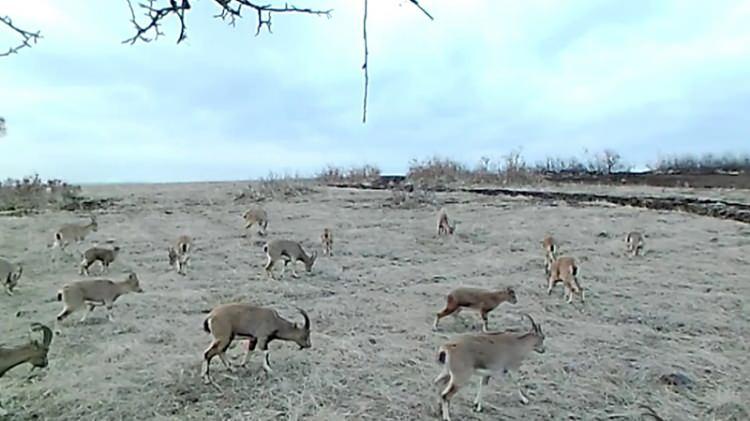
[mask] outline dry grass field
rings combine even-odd
[[[458,393],[451,408],[455,420],[643,420],[641,404],[649,405],[666,420],[747,420],[750,416],[750,225],[690,215],[601,205],[579,206],[453,193],[436,195],[458,227],[452,238],[438,238],[435,233],[435,205],[406,209],[386,207],[390,192],[319,188],[317,192],[290,200],[263,203],[271,218],[266,239],[244,231],[241,215],[249,204],[232,201],[244,185],[237,183],[97,186],[84,188],[84,194],[121,198],[112,208],[97,213],[99,228],[78,249],[109,242],[123,248],[111,269],[111,278],[120,279],[128,269],[136,272],[146,293],[125,295],[116,302],[112,323],[100,307],[83,323],[77,323],[82,313],[72,315],[51,345],[49,366],[29,379],[29,366],[18,367],[0,378],[0,401],[12,420],[46,419],[65,420],[427,420],[439,418],[438,390],[431,382],[440,370],[435,358],[438,346],[454,335],[479,329],[478,317],[469,312],[442,320],[440,332],[430,330],[434,314],[444,305],[444,295],[455,286],[516,287],[518,304],[504,303],[489,316],[491,329],[528,329],[520,314],[528,311],[545,330],[547,353],[530,355],[518,374],[532,402],[525,406],[518,401],[514,385],[498,376],[485,391],[485,413],[472,413],[476,381]],[[51,324],[62,305],[54,299],[58,288],[77,277],[77,258],[50,262],[53,230],[65,222],[87,221],[86,214],[49,213],[25,218],[0,218],[0,256],[25,262],[26,269],[14,297],[0,295],[0,343],[22,343],[32,320]],[[220,303],[240,300],[278,308],[288,319],[302,321],[294,306],[306,308],[312,320],[312,349],[302,350],[281,340],[271,343],[272,378],[262,375],[260,352],[231,376],[215,358],[211,372],[224,391],[200,383],[201,355],[212,339],[201,327],[206,311]],[[320,256],[310,275],[300,266],[301,279],[268,280],[264,275],[262,245],[267,238],[299,239],[308,250],[320,250],[319,237],[325,225],[334,228],[334,257]],[[565,304],[560,285],[549,297],[546,293],[540,240],[547,231],[559,238],[562,253],[578,257],[587,303]],[[182,232],[195,237],[195,251],[186,277],[168,267],[166,247]],[[646,232],[645,256],[630,259],[625,255],[624,234],[633,228]],[[693,381],[687,388],[662,385],[661,374],[683,373]],[[244,352],[244,342],[237,342],[227,351],[233,360]]]

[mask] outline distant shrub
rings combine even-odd
[[[317,192],[311,185],[310,181],[296,176],[294,177],[286,175],[281,176],[270,173],[268,176],[248,185],[247,189],[235,197],[235,201],[247,200],[254,202],[260,202],[268,200],[287,200]]]
[[[738,173],[750,171],[750,155],[726,153],[720,156],[709,153],[699,157],[691,154],[669,156],[659,158],[656,163],[650,166],[653,171],[664,173],[694,173],[699,174],[723,172],[733,172]]]
[[[345,169],[331,165],[329,165],[316,175],[316,179],[326,184],[347,184],[345,183],[359,184],[377,181],[382,173],[378,167],[371,165],[366,165]]]
[[[410,161],[409,168],[406,176],[407,180],[417,186],[432,187],[439,185],[444,185],[464,180],[469,180],[471,177],[471,171],[460,162],[447,158],[433,157],[421,161],[416,159]]]
[[[56,179],[43,181],[37,174],[19,179],[8,179],[0,183],[0,211],[9,214],[24,214],[49,209],[67,209],[80,207],[84,199],[80,194],[81,188]]]

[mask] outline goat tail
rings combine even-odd
[[[439,348],[439,349],[437,357],[437,362],[443,365],[447,364],[449,358],[448,345],[444,345]]]
[[[203,326],[204,331],[207,333],[211,333],[210,326],[210,322],[209,324],[210,318],[206,317],[208,318],[204,319]]]

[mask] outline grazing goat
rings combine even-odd
[[[264,268],[267,274],[270,278],[275,279],[272,270],[275,263],[279,260],[284,260],[284,264],[281,273],[282,277],[288,264],[292,262],[292,277],[298,278],[295,267],[296,262],[301,261],[304,263],[307,272],[311,272],[314,263],[317,257],[317,251],[313,251],[311,255],[306,254],[300,243],[294,241],[288,240],[275,239],[268,242],[262,247],[267,256],[267,262]]]
[[[47,355],[53,336],[51,329],[46,326],[39,323],[32,323],[31,330],[33,332],[42,331],[44,340],[40,341],[32,339],[29,343],[22,345],[8,348],[0,346],[0,378],[9,370],[21,364],[28,362],[34,367],[39,368],[45,368],[48,364]]]
[[[321,236],[321,241],[323,249],[323,254],[326,255],[333,256],[333,234],[331,228],[325,228]]]
[[[252,207],[243,214],[243,218],[246,222],[245,229],[250,229],[256,223],[260,229],[258,230],[258,234],[262,236],[266,235],[268,220],[267,212],[263,208],[257,207]]]
[[[177,270],[178,274],[185,275],[185,268],[188,266],[190,258],[190,253],[192,249],[192,238],[186,235],[182,235],[178,237],[174,246],[168,248],[169,264]]]
[[[549,296],[553,288],[557,283],[562,282],[565,288],[564,293],[568,295],[567,303],[572,303],[573,295],[575,293],[580,296],[581,302],[585,302],[584,293],[577,278],[578,272],[578,267],[575,261],[572,257],[559,257],[551,264],[548,282],[548,288],[547,292]]]
[[[453,235],[455,228],[455,222],[452,226],[449,222],[447,212],[445,208],[441,208],[438,213],[437,224],[437,232],[438,236],[446,234]]]
[[[6,293],[11,297],[13,294],[13,290],[17,285],[20,278],[23,272],[23,265],[20,263],[12,263],[4,259],[0,258],[0,281],[5,288]]]
[[[90,232],[96,232],[98,229],[98,224],[96,218],[92,215],[90,215],[90,222],[87,224],[66,224],[60,227],[54,234],[54,241],[51,248],[59,247],[63,252],[72,240],[78,243],[82,242]]]
[[[241,363],[242,367],[246,364],[249,354],[257,347],[264,352],[263,368],[267,374],[271,374],[272,370],[270,366],[268,344],[275,339],[295,342],[302,349],[311,348],[310,331],[310,319],[304,310],[297,308],[304,318],[304,322],[301,326],[282,318],[276,310],[243,303],[227,303],[213,308],[204,321],[203,326],[205,331],[211,334],[214,338],[211,344],[204,353],[204,366],[202,372],[202,376],[205,383],[213,383],[209,373],[209,368],[212,358],[217,355],[228,370],[233,371],[225,356],[225,352],[235,337],[248,339],[248,346],[247,351]]]
[[[643,251],[644,241],[643,236],[640,232],[634,231],[630,231],[626,236],[626,245],[627,251],[630,255],[634,257]]]
[[[545,256],[545,271],[546,275],[549,275],[552,263],[556,259],[557,255],[557,247],[556,243],[554,239],[551,235],[547,235],[543,238],[542,245],[544,250]]]
[[[441,402],[441,413],[443,421],[450,421],[450,400],[469,380],[476,373],[481,375],[476,396],[474,402],[474,409],[477,413],[482,411],[482,403],[481,399],[482,387],[487,385],[492,376],[505,376],[515,381],[510,372],[519,368],[522,362],[533,350],[541,354],[545,352],[544,341],[545,337],[540,326],[536,324],[529,314],[525,314],[532,324],[530,332],[522,334],[507,332],[479,333],[462,335],[441,346],[438,353],[438,362],[443,365],[442,372],[435,378],[434,383],[446,385],[440,394]],[[520,400],[526,405],[529,401],[516,379]]]
[[[52,331],[46,326],[39,323],[31,323],[31,334],[40,330],[43,334],[43,338],[41,342],[32,338],[29,343],[23,345],[12,347],[6,347],[0,346],[0,377],[13,368],[27,362],[32,365],[32,370],[39,368],[43,368],[48,366],[48,360],[47,355],[53,336]],[[0,417],[8,416],[8,412],[0,406]]]
[[[510,287],[498,290],[490,290],[475,288],[462,287],[453,290],[447,295],[445,308],[437,313],[432,329],[437,330],[440,319],[452,314],[458,315],[463,308],[467,308],[479,312],[482,322],[482,331],[488,331],[488,313],[495,309],[500,304],[507,301],[513,304],[518,303],[514,289]]]
[[[129,292],[144,293],[139,284],[139,280],[134,272],[130,272],[125,280],[116,282],[106,279],[84,280],[74,282],[67,284],[57,292],[57,300],[63,302],[64,306],[63,310],[58,314],[56,319],[58,324],[75,311],[87,305],[87,310],[82,317],[81,322],[85,321],[89,313],[97,306],[105,306],[107,312],[107,316],[110,321],[114,321],[112,315],[112,310],[114,302],[121,296]]]
[[[102,272],[109,272],[109,265],[115,260],[119,253],[121,247],[115,246],[112,250],[109,249],[97,247],[90,248],[84,252],[82,260],[80,264],[80,269],[79,274],[89,276],[89,267],[97,261],[101,262],[102,268]]]

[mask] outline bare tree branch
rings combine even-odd
[[[418,3],[418,0],[409,0],[409,1],[422,11],[429,19],[434,20],[433,16],[424,8]]]
[[[364,71],[364,83],[363,106],[363,115],[362,119],[363,125],[366,121],[367,108],[368,90],[369,81],[368,64],[368,56],[367,25],[367,21],[368,1],[364,0],[363,34],[364,46],[364,62],[362,68]]]
[[[177,45],[187,38],[187,29],[185,20],[186,14],[191,8],[190,0],[143,0],[135,7],[132,0],[126,0],[131,16],[130,20],[135,29],[135,34],[122,42],[132,44],[139,41],[147,43],[155,40],[164,34],[161,30],[161,24],[172,15],[176,17],[179,23],[180,29],[177,41]],[[271,34],[271,26],[273,13],[287,13],[306,14],[331,17],[332,9],[324,9],[302,8],[286,3],[282,6],[264,5],[252,0],[213,0],[220,8],[220,12],[213,17],[223,20],[234,27],[237,19],[242,17],[243,8],[255,11],[257,15],[257,24],[255,36],[259,35],[264,25]],[[364,50],[364,62],[362,66],[364,73],[363,113],[362,122],[366,122],[369,85],[367,24],[368,1],[364,0],[363,32]],[[0,17],[0,21],[21,36],[23,42],[15,47],[11,47],[6,53],[0,53],[0,57],[12,54],[25,47],[30,47],[38,41],[41,36],[39,32],[29,32],[14,26],[10,17]],[[433,16],[415,0],[408,0],[430,19],[434,20]],[[140,24],[136,9],[143,11],[145,22]]]
[[[42,38],[39,31],[35,32],[30,32],[22,29],[14,25],[9,15],[4,17],[0,17],[0,21],[21,37],[21,43],[15,47],[11,47],[5,52],[0,53],[0,57],[8,56],[16,53],[20,50],[26,47],[30,47],[37,42],[39,38]]]
[[[139,23],[131,0],[126,0],[131,13],[131,21],[137,31],[134,36],[123,41],[123,43],[134,44],[138,41],[149,42],[156,39],[163,34],[160,29],[160,25],[171,15],[177,16],[180,26],[180,33],[177,40],[178,44],[186,39],[185,13],[192,8],[188,0],[169,0],[169,5],[157,6],[160,0],[149,0],[145,3],[139,3],[138,7],[145,11],[146,20],[144,24]],[[220,13],[213,16],[228,22],[231,26],[235,26],[236,20],[242,17],[243,7],[253,10],[257,13],[257,26],[255,36],[259,35],[264,25],[271,33],[271,18],[273,13],[292,13],[307,14],[330,17],[332,9],[320,9],[302,8],[286,4],[282,7],[269,5],[264,5],[248,0],[213,0],[221,9]]]

